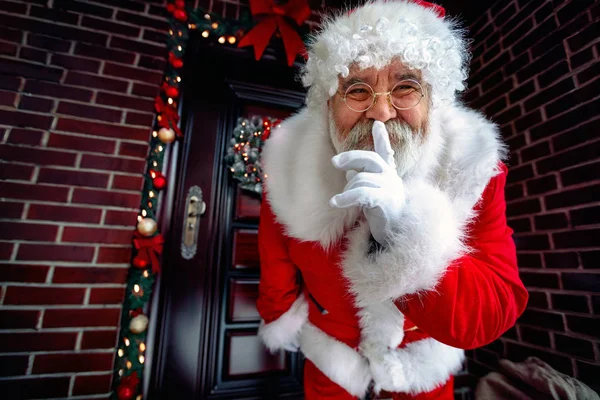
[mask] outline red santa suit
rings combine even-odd
[[[268,176],[259,229],[261,275],[257,308],[263,320],[258,333],[269,350],[290,349],[298,345],[307,359],[304,378],[306,399],[350,399],[364,396],[371,387],[393,393],[395,399],[453,399],[453,375],[462,368],[464,349],[476,348],[491,342],[512,326],[525,307],[528,296],[519,278],[512,232],[506,223],[504,192],[507,170],[502,162],[505,152],[496,127],[481,115],[454,102],[445,103],[435,100],[429,115],[429,128],[422,155],[412,167],[402,173],[406,199],[395,234],[384,248],[377,245],[359,208],[332,208],[328,200],[345,190],[346,174],[333,166],[331,160],[335,153],[330,139],[327,104],[309,93],[309,105],[273,131],[263,150],[263,167]]]

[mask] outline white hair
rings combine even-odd
[[[438,17],[435,11],[408,0],[387,1],[383,0],[374,0],[350,12],[340,12],[336,15],[325,18],[321,28],[309,41],[308,52],[309,58],[301,73],[302,82],[305,87],[309,88],[307,102],[308,107],[318,106],[335,94],[338,89],[338,75],[348,77],[350,65],[356,63],[360,69],[373,67],[380,69],[386,66],[394,59],[398,59],[411,69],[421,70],[423,79],[431,88],[431,100],[434,108],[441,102],[448,103],[455,101],[456,93],[465,90],[470,56],[463,30],[459,28],[459,23],[456,19]]]

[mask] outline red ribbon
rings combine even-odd
[[[413,0],[413,2],[425,8],[429,8],[433,10],[437,15],[440,18],[444,18],[445,14],[445,9],[441,6],[422,0]]]
[[[158,255],[162,254],[164,241],[163,235],[159,234],[151,238],[145,237],[136,230],[134,234],[134,245],[138,252],[137,257],[151,263],[153,273],[157,273],[160,272],[160,263],[158,257]]]
[[[297,32],[285,19],[290,18],[295,21],[297,25],[301,25],[310,15],[311,10],[308,4],[307,0],[291,0],[284,6],[275,5],[272,0],[250,0],[250,5],[252,16],[265,15],[264,19],[245,35],[239,43],[237,47],[254,46],[255,57],[257,61],[260,59],[271,38],[278,29],[283,41],[289,66],[292,65],[297,54],[305,54],[305,46],[300,36]]]
[[[182,133],[177,124],[179,120],[179,116],[176,109],[169,105],[165,103],[160,95],[157,95],[154,102],[155,111],[161,116],[158,120],[158,125],[167,129],[172,128],[178,136],[182,137]]]

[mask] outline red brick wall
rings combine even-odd
[[[516,325],[499,340],[470,354],[469,371],[478,376],[496,367],[499,357],[519,361],[528,356],[538,356],[560,371],[576,377],[600,390],[600,263],[600,120],[597,113],[600,108],[600,75],[598,24],[600,5],[594,0],[549,1],[531,0],[499,0],[470,27],[475,39],[469,92],[464,96],[471,106],[481,109],[501,126],[502,134],[510,147],[509,174],[506,191],[509,225],[514,229],[521,276],[531,295],[527,309]]]
[[[131,237],[136,219],[151,123],[153,119],[153,97],[157,94],[165,63],[164,33],[166,29],[162,0],[132,1],[2,0],[0,4],[0,140],[0,283],[0,391],[21,398],[17,391],[26,391],[32,399],[109,393],[120,310],[130,255]]]

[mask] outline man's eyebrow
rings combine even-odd
[[[364,83],[364,80],[361,79],[357,77],[352,77],[354,78],[351,78],[346,81],[342,82],[342,89],[346,90],[347,89],[352,85],[358,83]]]
[[[420,79],[416,74],[409,72],[405,73],[399,73],[395,75],[396,80],[399,81],[410,79],[410,80],[414,80],[420,83]]]

